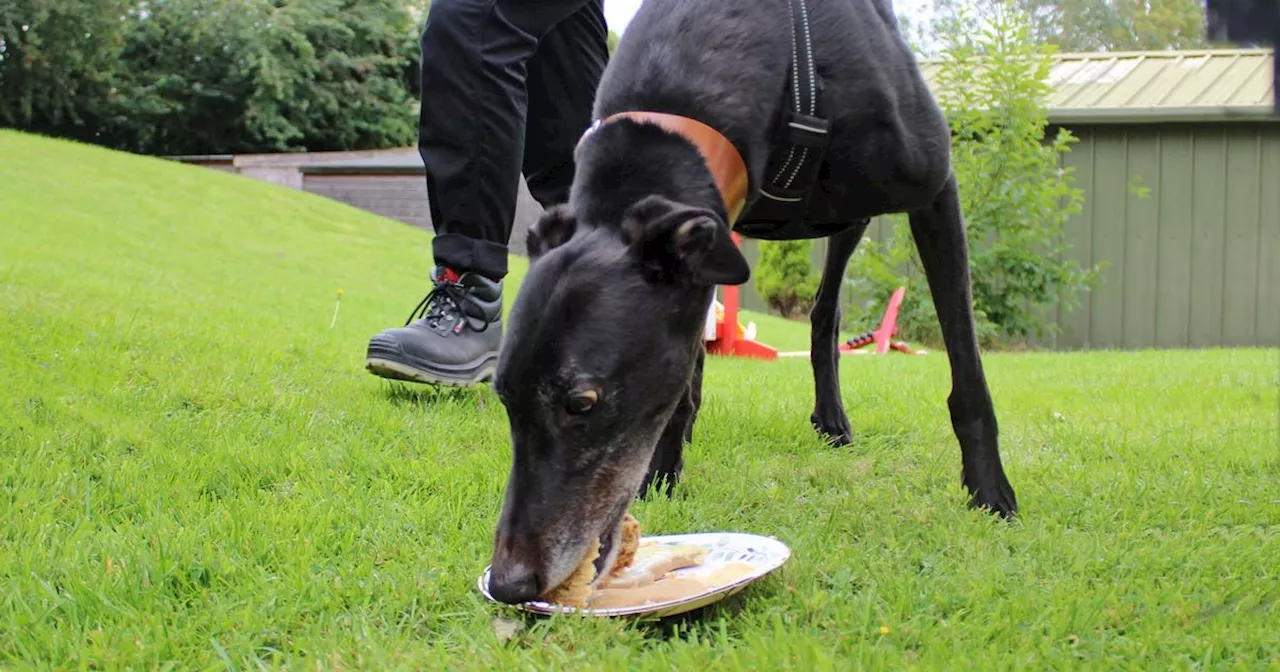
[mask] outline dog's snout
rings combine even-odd
[[[507,604],[516,604],[530,601],[536,599],[540,593],[536,573],[528,564],[518,561],[501,567],[495,566],[492,571],[489,584],[489,590],[494,599]]]
[[[537,561],[536,540],[521,526],[521,517],[513,515],[513,511],[522,511],[522,508],[514,507],[508,502],[496,533],[494,554],[491,560],[491,572],[489,582],[489,590],[494,599],[507,604],[518,604],[536,599],[540,592]]]

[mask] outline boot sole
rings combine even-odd
[[[433,385],[458,386],[471,386],[491,380],[496,368],[497,354],[483,357],[476,365],[449,371],[435,370],[380,357],[369,357],[366,361],[366,370],[377,376],[389,379]]]

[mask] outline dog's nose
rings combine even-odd
[[[489,592],[498,601],[509,604],[516,604],[530,601],[536,599],[539,593],[537,576],[531,567],[522,562],[514,562],[503,567],[494,567],[489,582]]]

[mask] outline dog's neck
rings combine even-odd
[[[746,164],[735,146],[721,133],[707,124],[692,118],[663,112],[643,111],[630,111],[617,113],[598,120],[585,132],[579,141],[579,145],[602,126],[625,119],[638,123],[654,125],[687,141],[697,149],[713,179],[721,196],[728,222],[731,228],[746,205],[748,187],[748,176]]]
[[[745,201],[745,171],[735,183],[734,170],[724,169],[722,179],[716,176],[702,149],[686,135],[656,124],[621,118],[608,123],[594,126],[579,143],[576,155],[576,177],[570,198],[574,210],[581,219],[599,225],[620,224],[630,206],[651,195],[659,195],[680,203],[703,208],[719,213],[727,224],[741,211],[738,201]],[[720,150],[724,165],[732,165],[733,157]]]

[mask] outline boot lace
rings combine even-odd
[[[457,282],[440,281],[433,288],[417,305],[406,321],[405,326],[418,319],[425,319],[429,328],[436,331],[447,331],[460,319],[465,320],[477,333],[485,331],[489,326],[489,322],[481,320],[483,324],[479,329],[474,327],[474,320],[468,319],[461,309],[459,304],[466,299],[467,290]]]

